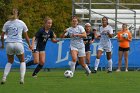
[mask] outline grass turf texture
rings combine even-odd
[[[83,70],[77,70],[73,78],[65,78],[63,74],[64,72],[64,70],[51,70],[51,72],[46,72],[42,71],[39,73],[37,78],[35,78],[31,77],[32,72],[26,72],[25,83],[24,85],[20,85],[19,82],[19,76],[20,78],[19,72],[11,72],[7,78],[7,82],[3,85],[0,85],[0,93],[140,93],[139,91],[140,87],[140,72],[136,71],[124,72],[114,72],[109,74],[104,71],[100,71],[96,74],[92,74],[89,76],[87,76],[85,75]],[[1,70],[0,74],[1,78],[3,73]]]

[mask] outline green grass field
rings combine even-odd
[[[24,85],[20,85],[19,82],[19,72],[11,72],[8,77],[7,80],[6,84],[2,85],[0,85],[0,93],[140,93],[140,72],[136,71],[124,72],[114,72],[110,74],[109,74],[104,71],[100,71],[96,74],[91,74],[90,76],[86,76],[84,73],[84,70],[80,70],[76,71],[75,76],[72,78],[65,78],[63,74],[64,72],[64,70],[51,70],[51,72],[47,72],[43,71],[39,73],[37,78],[35,78],[31,77],[32,72],[27,72],[26,75],[25,79],[25,83]],[[3,73],[1,70],[0,74],[1,78]]]

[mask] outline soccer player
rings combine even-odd
[[[94,37],[95,33],[94,35],[95,31],[94,33],[91,31],[91,24],[90,23],[86,23],[85,25],[85,29],[87,36],[87,37],[83,39],[84,41],[85,46],[86,58],[86,63],[90,70],[90,65],[89,67],[90,61],[90,43],[91,45],[94,41]],[[79,63],[77,61],[75,69],[77,67]]]
[[[7,76],[9,73],[12,65],[14,61],[14,55],[15,55],[19,58],[20,64],[20,84],[23,84],[24,82],[24,78],[26,70],[26,66],[24,58],[24,47],[22,41],[22,33],[24,33],[24,35],[28,44],[30,49],[32,49],[31,45],[30,44],[29,38],[27,33],[28,29],[26,25],[23,21],[18,19],[18,11],[17,9],[13,9],[12,15],[11,15],[9,20],[4,24],[2,31],[3,31],[1,35],[2,47],[3,49],[4,47],[4,34],[7,34],[7,38],[5,42],[6,42],[6,50],[7,54],[8,62],[5,67],[4,72],[2,79],[1,84],[4,84],[6,81]]]
[[[118,62],[119,60],[118,65],[118,70],[117,68],[116,72],[120,72],[121,70],[122,58],[124,54],[125,66],[125,71],[128,72],[128,54],[130,49],[130,45],[129,44],[132,39],[132,36],[130,32],[128,31],[127,24],[122,24],[122,30],[118,32],[117,36],[119,44],[119,48],[118,52],[119,50],[118,57],[119,55]]]
[[[98,72],[97,71],[100,60],[100,58],[103,52],[105,51],[106,53],[107,58],[108,62],[108,73],[112,72],[112,61],[111,57],[112,45],[110,39],[111,38],[113,37],[113,30],[111,26],[109,25],[108,24],[108,18],[107,17],[103,17],[102,20],[102,26],[100,28],[100,40],[99,44],[96,58],[94,68],[93,74],[94,73]]]
[[[35,35],[32,40],[32,47],[34,48],[33,50],[33,54],[34,60],[32,60],[26,63],[26,66],[30,66],[33,65],[38,64],[34,71],[32,75],[33,77],[37,77],[37,73],[42,69],[45,62],[45,50],[46,44],[49,38],[51,38],[51,41],[55,43],[59,42],[59,40],[56,40],[56,36],[54,32],[53,32],[51,28],[52,26],[52,19],[48,17],[47,16],[44,20],[44,27],[40,28],[39,30]]]
[[[63,38],[67,36],[70,36],[71,39],[70,44],[70,50],[72,58],[72,61],[69,62],[70,67],[72,72],[74,73],[75,69],[75,65],[77,60],[77,56],[79,59],[79,65],[80,63],[85,70],[86,70],[86,74],[89,75],[91,72],[87,65],[84,63],[85,59],[85,46],[83,40],[83,38],[86,38],[86,33],[83,27],[79,25],[78,24],[78,19],[76,16],[72,17],[72,26],[66,29],[66,31],[65,29],[63,34],[62,37]]]

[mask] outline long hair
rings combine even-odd
[[[109,23],[108,22],[108,18],[104,16],[102,19],[103,22],[104,17],[107,21],[107,26]]]
[[[18,18],[19,14],[19,12],[17,8],[13,8],[11,13],[8,17],[9,20],[13,20]]]

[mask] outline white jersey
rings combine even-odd
[[[113,34],[113,30],[111,26],[109,25],[105,26],[107,27],[102,27],[101,25],[100,30],[100,34],[101,36],[99,46],[101,46],[105,49],[107,49],[111,47],[112,45],[110,39],[110,37],[106,34],[108,33]]]
[[[22,42],[22,33],[23,31],[26,32],[28,31],[28,29],[25,23],[22,21],[18,19],[14,19],[16,20],[10,20],[5,23],[3,27],[2,31],[6,33],[7,37],[6,42]]]
[[[85,47],[83,40],[83,38],[77,37],[71,37],[73,35],[71,34],[80,34],[84,32],[85,32],[85,30],[82,26],[78,25],[74,28],[72,27],[70,27],[66,29],[67,33],[66,31],[65,36],[68,36],[69,35],[71,38],[70,44],[70,46],[76,47],[77,48],[81,48]]]

